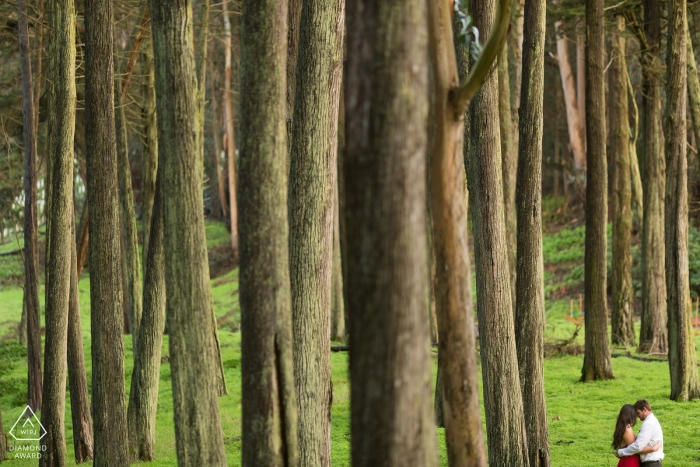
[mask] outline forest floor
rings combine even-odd
[[[578,382],[583,362],[583,331],[564,347],[563,342],[571,338],[577,327],[574,321],[583,320],[578,310],[579,294],[583,292],[583,256],[584,228],[580,212],[550,198],[543,203],[546,311],[547,315],[546,337],[553,354],[559,348],[565,352],[545,359],[545,385],[552,466],[558,467],[606,467],[618,464],[610,445],[615,421],[621,406],[641,398],[648,399],[664,430],[665,467],[686,467],[700,464],[700,401],[677,403],[669,400],[670,388],[668,363],[664,361],[641,361],[633,348],[612,347],[614,380],[582,384]],[[241,465],[240,314],[238,303],[238,270],[225,260],[229,235],[222,223],[207,223],[207,232],[214,304],[219,323],[219,332],[229,394],[220,398],[220,409],[229,466]],[[9,431],[25,407],[27,373],[25,348],[17,344],[17,330],[22,308],[22,290],[19,286],[22,270],[21,255],[1,255],[18,247],[16,243],[0,245],[0,404],[5,433]],[[347,353],[332,353],[332,372],[334,391],[332,417],[332,466],[350,466],[350,401]],[[164,337],[160,380],[156,456],[153,466],[176,466],[176,459],[168,344],[168,335]],[[88,377],[90,382],[90,317],[89,276],[85,272],[79,285],[84,345]],[[75,465],[73,458],[70,400],[67,395],[66,417],[68,465]],[[133,360],[131,335],[124,335],[127,391],[129,389]],[[11,452],[9,466],[36,466],[36,460],[17,459]],[[438,429],[441,465],[447,466],[443,429]],[[695,334],[696,352],[700,347],[700,335]],[[43,285],[40,295],[43,308],[44,294]],[[433,371],[437,359],[433,352]]]

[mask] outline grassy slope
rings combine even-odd
[[[668,401],[670,390],[667,363],[642,362],[626,358],[613,358],[613,368],[617,379],[608,382],[578,383],[582,361],[581,355],[548,359],[545,363],[546,390],[552,464],[556,466],[614,466],[617,462],[609,446],[615,419],[621,405],[643,397],[649,399],[665,431],[666,467],[683,467],[700,464],[700,442],[697,437],[700,427],[700,400],[685,405]],[[237,269],[212,281],[214,303],[220,326],[220,338],[230,394],[220,399],[221,416],[230,466],[240,465],[241,434],[240,351]],[[561,338],[570,336],[575,326],[563,317],[569,310],[569,300],[576,297],[581,285],[577,278],[582,258],[582,231],[568,228],[555,233],[550,232],[545,239],[545,257],[547,273],[547,336]],[[22,289],[11,285],[0,286],[0,405],[3,410],[4,430],[8,431],[22,411],[26,392],[26,351],[14,343],[14,330],[20,317],[22,298]],[[350,466],[350,420],[347,354],[335,352],[332,356],[334,391],[332,434],[332,460],[334,466]],[[165,361],[161,370],[160,403],[157,418],[158,441],[154,466],[171,466],[176,464],[169,365]],[[90,333],[89,278],[84,275],[80,285],[84,345],[90,373]],[[210,224],[208,228],[209,246],[229,240],[222,225]],[[127,388],[132,367],[131,336],[125,336]],[[68,404],[66,419],[69,465],[73,465],[70,412]],[[441,464],[447,465],[443,432],[439,429]],[[34,466],[37,462],[16,459],[7,464],[14,466]],[[168,354],[167,335],[162,353]],[[0,260],[0,276],[4,266]],[[696,349],[700,342],[696,336]]]

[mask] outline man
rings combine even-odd
[[[631,456],[636,454],[646,447],[652,447],[658,444],[658,449],[657,451],[644,454],[640,454],[641,464],[642,467],[662,467],[661,461],[664,457],[663,446],[663,435],[661,427],[656,417],[652,412],[648,401],[643,399],[637,401],[634,405],[637,416],[643,422],[636,441],[625,448],[617,451],[617,457]]]

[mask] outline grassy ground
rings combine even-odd
[[[641,398],[649,400],[664,430],[666,459],[664,467],[685,467],[700,464],[700,401],[682,404],[669,401],[670,388],[668,365],[664,362],[644,362],[625,357],[613,358],[612,363],[616,380],[583,384],[578,382],[583,361],[582,355],[566,355],[545,360],[545,379],[552,465],[557,467],[580,466],[615,466],[617,462],[610,445],[615,420],[621,406]],[[582,289],[582,250],[583,234],[573,213],[559,213],[559,218],[566,218],[566,228],[548,228],[545,240],[545,263],[547,287],[547,338],[570,338],[576,326],[564,316],[569,313],[571,301],[578,302],[578,294]],[[213,299],[220,328],[220,338],[229,394],[220,398],[220,408],[229,466],[240,465],[241,440],[240,346],[237,269],[212,280]],[[26,350],[16,344],[16,326],[20,318],[23,291],[5,276],[0,278],[0,401],[5,431],[9,431],[23,410],[26,397]],[[334,353],[332,357],[334,392],[332,419],[332,465],[350,466],[350,425],[349,388],[346,353]],[[157,428],[158,438],[154,466],[176,465],[169,363],[165,360],[162,366]],[[88,377],[90,381],[90,326],[89,277],[85,274],[80,283],[81,310]],[[209,248],[229,240],[222,225],[208,224]],[[131,336],[125,337],[127,390],[133,365]],[[69,465],[74,465],[72,449],[72,429],[68,399],[66,421]],[[443,430],[438,430],[441,464],[447,465]],[[37,461],[14,459],[7,464],[14,466],[35,466]],[[17,271],[4,263],[7,257],[0,257],[0,274]],[[165,335],[163,355],[168,355],[168,341]],[[624,353],[625,349],[617,348],[612,353]],[[700,337],[696,337],[696,350],[700,345]],[[576,342],[583,344],[582,332]]]

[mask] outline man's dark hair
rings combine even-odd
[[[638,410],[643,411],[641,410],[647,409],[650,413],[651,411],[651,407],[648,401],[644,399],[642,399],[637,401],[634,405],[635,409]]]

